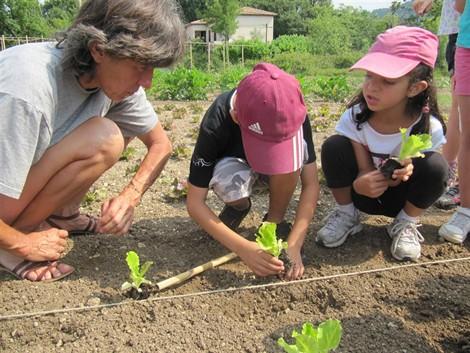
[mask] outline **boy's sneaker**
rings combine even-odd
[[[470,209],[466,208],[458,207],[457,209],[447,223],[443,224],[440,228],[438,234],[444,239],[450,242],[458,244],[462,244],[466,239],[467,235],[470,231]]]
[[[337,247],[343,244],[350,234],[355,234],[361,231],[363,227],[360,221],[359,212],[356,210],[353,216],[336,208],[325,218],[326,222],[325,224],[318,232],[316,238],[316,242],[321,243],[326,247]]]
[[[249,197],[248,199],[249,205],[246,209],[240,210],[228,205],[225,205],[218,217],[226,226],[235,231],[249,212],[251,208],[251,201]]]
[[[435,206],[441,209],[447,210],[452,209],[460,205],[459,185],[455,185],[448,188],[447,189],[441,197],[435,202]]]
[[[419,224],[402,219],[395,219],[391,224],[387,226],[387,231],[390,237],[393,239],[391,247],[391,253],[394,258],[400,261],[403,260],[407,260],[416,261],[421,255],[421,243],[425,240],[418,230]]]

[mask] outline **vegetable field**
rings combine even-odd
[[[461,246],[439,242],[436,230],[451,214],[431,207],[422,220],[421,231],[425,239],[422,256],[418,263],[397,263],[388,252],[391,242],[384,228],[390,220],[384,217],[364,218],[365,230],[351,238],[338,249],[326,249],[315,244],[313,236],[332,207],[332,198],[323,184],[319,203],[305,246],[305,277],[298,282],[283,282],[277,278],[255,278],[238,259],[202,273],[179,286],[162,291],[152,290],[148,299],[138,301],[123,295],[121,285],[130,279],[125,255],[132,250],[138,252],[141,266],[148,260],[154,263],[145,274],[146,279],[155,283],[228,253],[187,217],[184,203],[186,175],[199,120],[210,101],[201,101],[189,103],[156,101],[155,105],[174,146],[174,153],[162,176],[147,193],[136,213],[135,223],[126,237],[99,235],[75,237],[70,240],[70,250],[64,260],[77,268],[75,274],[62,281],[50,284],[33,284],[15,280],[2,274],[0,278],[0,351],[24,353],[59,352],[212,352],[284,352],[277,342],[281,337],[290,345],[294,345],[293,330],[301,333],[303,324],[309,322],[316,326],[329,319],[340,320],[343,332],[337,352],[429,353],[470,352],[470,242]],[[120,162],[103,176],[87,196],[84,212],[98,212],[100,202],[120,189],[130,177],[144,152],[144,146],[134,141]],[[331,132],[341,107],[336,104],[309,100],[308,105],[314,131],[316,150]],[[252,238],[267,208],[267,195],[260,191],[254,198],[252,210],[242,225],[242,234]],[[220,210],[222,205],[211,192],[208,200],[214,209]],[[291,218],[299,195],[298,190],[288,212]]]

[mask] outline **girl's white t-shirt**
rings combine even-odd
[[[370,152],[375,167],[379,168],[383,161],[391,156],[397,156],[399,152],[402,141],[400,132],[392,134],[382,134],[373,129],[368,122],[362,123],[359,131],[357,128],[357,124],[353,116],[353,109],[356,114],[361,111],[357,104],[343,113],[336,127],[336,131],[341,135],[347,137],[351,140],[361,144]],[[428,151],[435,151],[442,145],[446,143],[446,139],[444,135],[443,127],[437,118],[431,116],[430,123],[430,132],[432,139],[432,147]],[[415,123],[410,126],[407,130],[407,135],[409,135],[413,127],[419,120],[418,118]]]

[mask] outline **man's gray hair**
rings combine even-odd
[[[131,59],[143,64],[155,67],[168,67],[180,59],[183,55],[186,36],[179,5],[173,0],[87,0],[80,9],[78,14],[72,25],[66,30],[57,35],[58,47],[64,50],[64,66],[72,68],[80,75],[93,72],[95,64],[89,49],[91,43],[95,42],[100,50],[115,58],[124,59]]]

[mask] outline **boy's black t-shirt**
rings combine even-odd
[[[191,160],[190,167],[189,182],[198,187],[207,188],[212,177],[215,165],[221,159],[225,157],[231,157],[240,158],[246,160],[246,156],[243,147],[240,127],[233,120],[230,114],[230,102],[235,89],[222,94],[216,98],[205,114],[201,123],[198,137]],[[303,135],[307,145],[308,155],[308,159],[305,164],[313,163],[316,159],[310,122],[307,114],[303,126]]]

